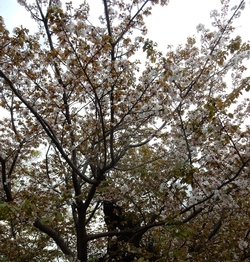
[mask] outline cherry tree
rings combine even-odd
[[[249,195],[250,132],[248,124],[250,111],[249,99],[250,79],[247,74],[246,60],[250,57],[250,44],[242,40],[234,26],[234,20],[238,18],[246,5],[245,1],[240,1],[237,6],[231,6],[229,0],[223,0],[220,12],[216,10],[211,11],[212,29],[201,24],[197,26],[198,36],[188,38],[186,44],[176,48],[168,47],[165,54],[157,50],[157,43],[147,37],[146,19],[156,4],[167,5],[167,0],[102,1],[103,11],[99,18],[100,23],[96,25],[90,22],[88,2],[84,1],[77,9],[70,3],[62,4],[60,0],[35,0],[31,3],[25,0],[17,0],[26,9],[40,29],[37,33],[31,33],[24,27],[15,28],[12,34],[5,27],[3,17],[0,21],[0,105],[6,116],[0,119],[1,141],[0,153],[1,173],[0,234],[0,261],[230,261],[244,261],[250,258]]]

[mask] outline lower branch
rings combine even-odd
[[[118,231],[111,231],[89,235],[87,237],[87,241],[95,240],[96,239],[106,237],[118,236],[127,235],[132,233],[135,234],[143,232],[144,233],[148,230],[154,227],[157,227],[162,226],[167,224],[164,222],[158,222],[148,225],[139,227],[131,229]]]
[[[2,179],[0,180],[2,180],[3,188],[5,192],[6,197],[6,201],[9,202],[13,201],[11,190],[11,183],[8,181],[7,176],[6,168],[6,164],[5,160],[1,157],[0,158],[2,175]]]
[[[61,236],[53,229],[48,226],[43,224],[37,219],[34,223],[33,225],[37,228],[51,237],[62,251],[65,255],[72,255],[72,252],[66,244]]]

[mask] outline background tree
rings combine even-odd
[[[39,32],[31,35],[26,28],[15,28],[13,35],[8,32],[1,18],[0,59],[0,76],[1,82],[0,105],[9,115],[0,121],[1,135],[1,146],[0,151],[2,194],[0,206],[1,261],[95,261],[212,261],[242,261],[250,258],[249,235],[249,164],[250,160],[249,141],[249,100],[247,96],[249,89],[249,77],[244,76],[245,71],[244,60],[250,57],[250,45],[242,41],[235,33],[233,22],[244,8],[245,0],[230,10],[228,1],[222,1],[222,12],[212,11],[213,29],[209,30],[199,24],[200,42],[193,37],[187,39],[187,43],[174,50],[169,49],[165,55],[157,51],[156,44],[152,40],[144,38],[147,33],[144,20],[159,1],[140,0],[134,1],[103,1],[103,13],[100,17],[100,26],[89,23],[89,5],[85,2],[75,10],[70,2],[63,6],[59,0],[35,1],[31,4],[23,0],[19,0],[39,26]],[[137,53],[145,56],[146,61],[143,67],[138,59]],[[167,1],[162,0],[160,5],[167,5]]]

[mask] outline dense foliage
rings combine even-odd
[[[15,28],[13,33],[8,32],[1,17],[0,23],[0,107],[5,116],[0,118],[0,158],[1,170],[0,231],[0,261],[7,261],[227,261],[244,261],[250,258],[250,178],[250,128],[248,124],[250,111],[249,97],[250,81],[245,64],[250,55],[250,44],[243,41],[232,24],[246,5],[243,0],[236,7],[231,6],[229,0],[222,0],[221,11],[211,11],[212,29],[207,29],[203,24],[197,25],[198,37],[188,37],[186,44],[166,50],[166,54],[159,52],[155,42],[147,38],[146,18],[155,4],[167,5],[168,0],[103,0],[103,13],[97,26],[90,22],[88,5],[85,1],[75,10],[70,2],[64,5],[58,0],[34,0],[31,4],[24,0],[17,1],[25,7],[39,27],[39,33],[31,33],[25,28]]]

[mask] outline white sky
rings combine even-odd
[[[196,34],[196,28],[197,24],[202,23],[208,27],[211,23],[210,15],[210,11],[214,9],[220,10],[220,0],[170,0],[168,7],[155,6],[153,10],[153,15],[147,18],[147,23],[149,31],[148,37],[159,44],[159,48],[163,51],[167,45],[175,45],[184,43],[187,37]],[[3,16],[8,29],[11,31],[13,27],[21,25],[30,29],[35,29],[35,23],[31,20],[29,15],[24,8],[19,5],[16,0],[0,0],[0,15]],[[241,18],[237,21],[235,25],[238,29],[237,35],[246,36],[245,40],[249,39],[250,15],[250,6],[247,0],[246,8],[243,12]],[[102,0],[90,0],[92,17],[97,18],[101,13],[103,9]],[[231,0],[232,6],[240,3],[240,0]],[[77,4],[82,2],[85,0],[73,0],[73,3]]]

